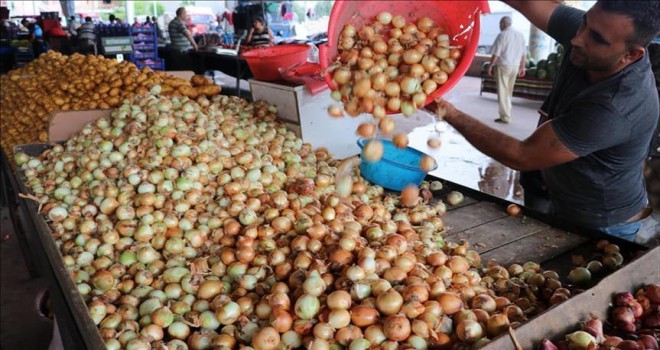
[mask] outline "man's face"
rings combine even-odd
[[[179,18],[183,20],[185,20],[187,18],[187,14],[186,10],[183,10],[180,15]]]
[[[573,48],[570,58],[571,62],[577,67],[589,70],[605,72],[615,70],[620,64],[625,55],[629,53],[629,48],[626,43],[627,39],[633,36],[634,32],[633,20],[629,17],[623,15],[607,12],[602,10],[599,5],[594,5],[585,15],[585,19],[575,36],[571,41]]]

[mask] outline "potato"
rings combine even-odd
[[[119,62],[114,59],[107,59],[101,56],[75,54],[68,56],[49,51],[24,67],[12,71],[0,77],[0,123],[3,133],[0,144],[11,157],[14,145],[34,143],[47,136],[47,122],[50,113],[63,110],[106,109],[120,105],[125,98],[130,98],[136,94],[147,95],[153,86],[160,84],[163,88],[160,94],[195,97],[200,93],[193,88],[190,81],[173,77],[163,72],[154,71],[147,67],[141,70],[128,61]]]
[[[205,76],[201,75],[194,75],[191,79],[191,81],[192,85],[196,87],[213,85],[210,79]]]
[[[204,95],[208,97],[214,96],[220,93],[222,88],[218,85],[210,85],[208,86],[200,86],[196,88],[197,92],[201,95]]]

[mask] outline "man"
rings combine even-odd
[[[176,10],[176,18],[169,22],[168,29],[172,49],[180,52],[189,50],[192,47],[196,52],[198,48],[196,43],[189,31],[186,28],[185,23],[187,16],[186,11],[184,7],[181,7]]]
[[[536,26],[550,35],[567,49],[551,94],[542,106],[539,127],[525,141],[520,141],[486,126],[444,101],[438,101],[437,113],[466,137],[477,149],[512,168],[525,171],[540,170],[536,178],[532,172],[523,173],[526,201],[545,195],[550,201],[550,212],[562,220],[573,224],[633,241],[642,221],[649,213],[642,167],[660,111],[657,92],[646,47],[660,31],[660,2],[646,1],[600,0],[587,13],[554,2],[538,1],[506,1],[515,9],[521,12]]]
[[[89,17],[85,17],[85,22],[79,27],[77,31],[78,35],[78,41],[80,49],[83,53],[87,53],[94,52],[93,48],[96,43],[95,25],[92,21],[92,18],[88,16]]]
[[[493,70],[495,67],[495,79],[497,83],[497,92],[499,107],[499,118],[495,119],[496,122],[505,123],[509,123],[511,118],[511,100],[513,93],[516,77],[523,77],[525,73],[525,40],[523,34],[510,27],[512,23],[510,16],[503,16],[499,23],[501,32],[498,35],[493,45],[491,52],[491,58],[487,73],[489,76],[493,76]]]
[[[75,38],[77,35],[77,30],[80,26],[80,23],[77,21],[76,16],[70,16],[69,22],[68,25],[68,31],[71,37]]]

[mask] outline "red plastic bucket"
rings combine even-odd
[[[272,81],[281,80],[282,78],[278,69],[281,68],[287,68],[296,64],[305,62],[311,47],[303,44],[290,44],[286,45],[280,45],[253,49],[241,55],[246,61],[255,79],[262,81]]]
[[[361,1],[337,0],[332,9],[329,21],[328,32],[328,44],[319,46],[320,66],[327,69],[337,55],[337,49],[338,37],[345,25],[351,23],[358,29],[367,24],[373,23],[375,16],[381,12],[386,11],[396,15],[401,15],[409,22],[415,21],[422,16],[430,17],[437,24],[441,24],[450,36],[452,45],[460,45],[464,47],[462,58],[447,82],[426,98],[425,106],[448,91],[464,76],[470,66],[478,47],[480,28],[480,13],[490,13],[487,0],[473,1],[375,1],[367,0]],[[332,76],[329,72],[325,77],[329,86],[333,88]]]

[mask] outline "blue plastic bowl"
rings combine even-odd
[[[383,143],[384,151],[382,159],[376,162],[372,162],[365,160],[363,154],[361,154],[360,170],[362,177],[375,184],[391,190],[400,191],[409,185],[419,186],[428,172],[423,171],[419,166],[422,157],[426,154],[410,147],[402,148],[397,148],[390,140],[382,139],[378,139]],[[357,142],[358,146],[363,150],[365,145],[372,139],[359,139]],[[432,170],[438,168],[436,164]]]

